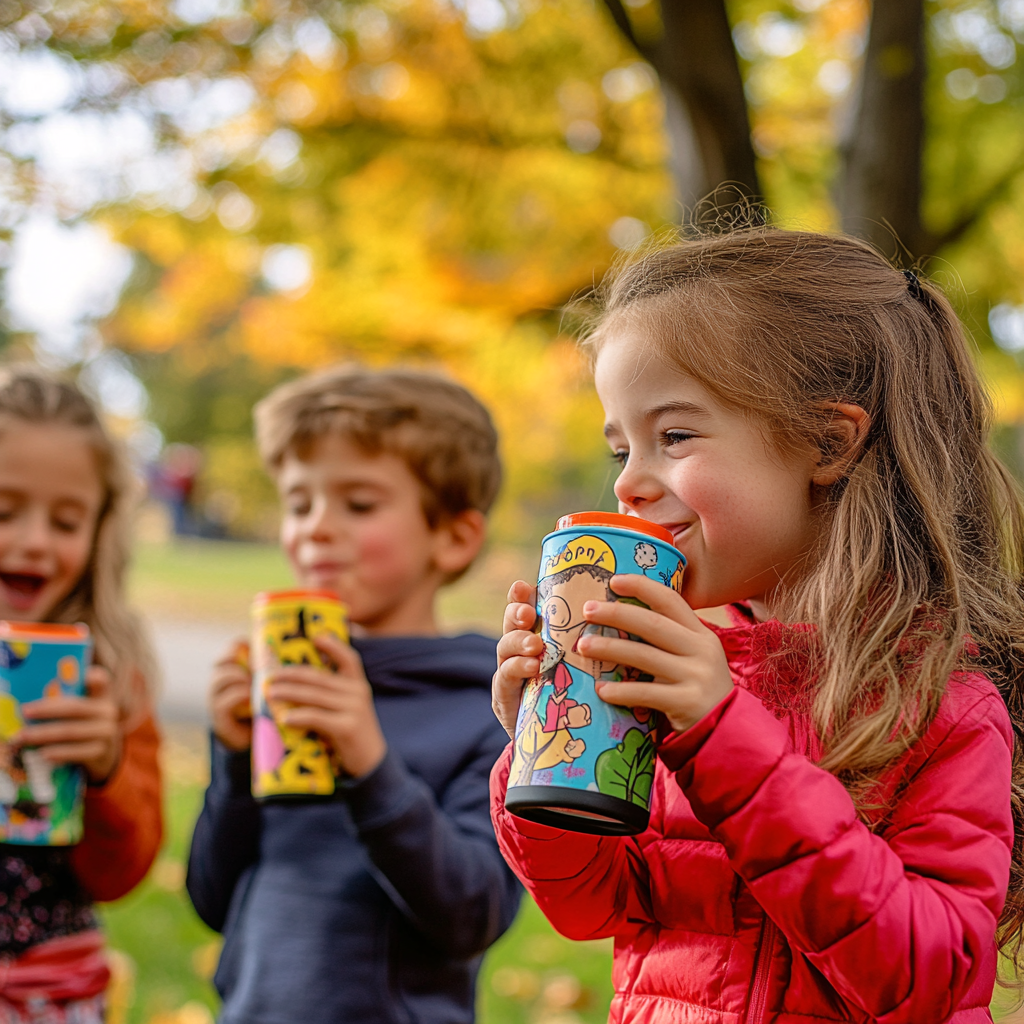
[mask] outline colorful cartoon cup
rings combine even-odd
[[[79,765],[51,765],[36,748],[13,748],[9,742],[25,724],[20,705],[47,697],[85,694],[85,673],[92,653],[88,626],[82,624],[70,625],[0,621],[0,842],[36,846],[63,846],[77,844],[82,837],[84,773]]]
[[[251,782],[253,795],[259,799],[291,799],[329,797],[335,792],[335,775],[325,745],[314,732],[287,726],[279,719],[286,706],[268,701],[266,695],[269,674],[282,665],[324,666],[324,657],[312,641],[327,632],[343,642],[348,639],[345,607],[334,593],[321,590],[290,590],[258,593],[252,606],[253,632],[250,656],[253,679],[252,701],[253,721]]]
[[[613,574],[641,574],[679,591],[686,559],[673,547],[671,534],[660,526],[633,517],[611,513],[585,512],[562,517],[543,543],[537,595],[538,624],[545,644],[540,676],[525,684],[518,720],[505,807],[521,817],[572,831],[606,835],[632,835],[647,828],[651,787],[654,776],[653,712],[645,708],[624,709],[604,702],[597,695],[594,682],[651,679],[628,666],[592,661],[577,651],[578,639],[587,632],[621,633],[585,623],[582,607],[587,600],[619,600],[609,587]]]

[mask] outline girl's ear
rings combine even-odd
[[[829,486],[848,474],[862,452],[871,423],[871,417],[864,409],[856,404],[839,402],[822,405],[822,411],[828,422],[823,433],[820,449],[821,456],[812,475],[812,482],[819,486]]]
[[[483,545],[486,535],[486,518],[479,510],[468,509],[442,521],[434,533],[434,565],[446,575],[460,573],[474,560]]]

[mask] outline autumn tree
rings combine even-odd
[[[1018,50],[1024,22],[1019,0],[894,0],[871,11],[865,0],[608,0],[604,7],[577,0],[458,0],[209,0],[34,3],[0,0],[0,53],[58,60],[74,84],[57,111],[43,116],[21,114],[0,90],[0,183],[9,199],[8,225],[42,192],[68,216],[99,221],[134,254],[134,270],[116,311],[99,326],[107,345],[128,355],[150,391],[152,416],[170,439],[206,442],[217,478],[233,489],[255,477],[247,414],[253,398],[282,377],[337,359],[441,363],[490,401],[510,444],[508,525],[532,508],[544,521],[556,507],[608,501],[607,464],[600,458],[599,412],[559,311],[568,297],[591,284],[615,254],[664,224],[678,223],[697,198],[721,182],[764,197],[779,223],[831,229],[843,224],[893,250],[892,231],[907,245],[906,260],[939,252],[956,266],[963,308],[984,343],[991,305],[1011,320],[1024,297],[1019,166],[1024,147]],[[141,156],[129,154],[102,188],[76,206],[60,199],[41,162],[49,121],[76,118],[119,145],[116,124],[146,137]],[[1024,417],[1024,395],[1015,358],[989,345],[980,354],[1007,418]]]
[[[632,45],[656,68],[667,95],[667,121],[677,152],[690,154],[674,161],[677,192],[688,203],[725,182],[736,185],[716,198],[725,205],[739,196],[763,198],[740,65],[730,29],[730,10],[737,19],[775,17],[777,33],[787,19],[797,32],[801,22],[819,16],[830,19],[841,6],[862,8],[853,16],[865,22],[866,47],[855,72],[856,82],[835,142],[838,167],[831,183],[843,228],[891,252],[898,246],[904,259],[934,256],[963,237],[998,203],[1008,198],[1024,167],[1024,149],[1019,129],[1009,153],[948,217],[930,217],[925,200],[929,174],[925,156],[930,134],[943,135],[938,119],[949,116],[945,104],[929,100],[928,79],[943,81],[941,71],[950,52],[974,50],[985,69],[982,102],[1020,106],[1019,74],[1005,74],[1016,62],[1017,42],[1024,20],[1019,2],[939,4],[933,0],[889,0],[872,6],[810,2],[771,5],[710,0],[662,0],[658,14],[651,3],[604,0],[612,20]],[[952,70],[970,91],[969,66]]]

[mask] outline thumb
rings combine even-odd
[[[363,673],[361,658],[351,646],[332,633],[320,633],[313,640],[314,645],[327,657],[329,665],[333,665],[339,674]]]
[[[85,681],[85,686],[88,696],[92,698],[107,698],[111,696],[112,686],[112,680],[109,671],[105,668],[93,665],[87,669]]]

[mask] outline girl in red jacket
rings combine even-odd
[[[599,838],[531,824],[504,811],[508,752],[492,774],[494,820],[503,852],[554,926],[571,938],[615,937],[613,1021],[721,1024],[852,1020],[915,1024],[987,1022],[1000,945],[1015,958],[1024,909],[1021,842],[1024,514],[1016,490],[987,447],[989,408],[963,330],[942,294],[854,239],[760,228],[651,250],[609,276],[588,336],[611,449],[622,470],[615,487],[621,510],[668,527],[688,562],[682,596],[640,575],[613,577],[615,592],[647,604],[589,601],[585,619],[612,629],[579,640],[586,656],[640,669],[655,681],[599,684],[603,700],[662,712],[650,829],[633,838]],[[524,678],[539,672],[532,587],[520,581],[511,590],[493,689],[496,713],[511,734]],[[733,628],[708,626],[691,609],[731,605]],[[614,637],[616,629],[640,636],[646,644]]]
[[[110,978],[92,901],[116,899],[134,887],[148,870],[161,840],[161,805],[156,733],[148,690],[151,656],[137,622],[125,606],[123,587],[127,556],[132,476],[121,448],[104,429],[89,401],[76,387],[34,367],[0,369],[0,620],[88,623],[94,642],[94,665],[87,672],[85,697],[50,697],[21,707],[26,723],[11,743],[38,748],[51,764],[76,763],[85,767],[84,839],[76,846],[52,847],[0,844],[0,1024],[101,1024],[104,993]]]

